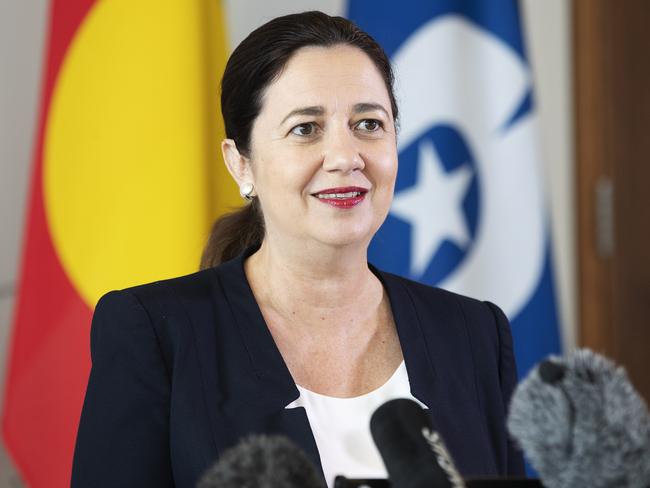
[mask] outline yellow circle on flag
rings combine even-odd
[[[196,271],[213,216],[215,179],[223,174],[217,152],[222,132],[217,102],[218,81],[226,56],[220,13],[214,2],[203,1],[103,0],[96,4],[82,24],[68,50],[55,87],[46,128],[44,151],[44,195],[47,218],[55,247],[66,272],[85,301],[92,306],[105,291]]]

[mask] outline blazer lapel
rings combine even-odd
[[[222,315],[217,320],[219,327],[230,327],[226,337],[236,336],[236,343],[226,349],[218,347],[223,359],[220,364],[212,364],[220,379],[219,384],[212,385],[221,395],[220,399],[215,398],[214,424],[226,424],[221,440],[226,439],[227,444],[232,444],[242,437],[252,434],[277,434],[287,437],[304,451],[322,473],[319,454],[304,408],[284,409],[288,405],[299,398],[300,394],[265,322],[245,275],[243,261],[256,249],[249,249],[243,255],[216,268],[217,283],[213,299],[214,303],[223,310],[216,312],[221,315],[226,307],[228,316]]]
[[[478,395],[471,339],[459,301],[443,290],[430,290],[419,297],[415,295],[416,284],[412,284],[413,290],[407,289],[407,282],[403,279],[388,273],[378,272],[388,292],[399,337],[406,364],[412,395],[429,407],[430,416],[434,427],[442,436],[461,472],[476,473],[487,473],[496,472],[492,459],[484,450],[489,441],[485,426],[485,413]],[[416,307],[413,300],[419,300]]]
[[[406,366],[412,395],[427,406],[432,414],[435,414],[434,387],[436,379],[436,372],[433,360],[427,347],[422,325],[411,297],[402,282],[402,278],[377,270],[374,266],[370,265],[371,270],[381,281],[388,295]]]
[[[266,324],[245,275],[243,261],[253,251],[249,250],[246,254],[224,264],[220,270],[219,277],[226,300],[239,333],[247,352],[250,371],[257,380],[258,388],[262,388],[258,407],[259,411],[274,411],[287,405],[299,397],[299,392]]]

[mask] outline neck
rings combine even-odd
[[[304,317],[313,317],[307,323],[332,322],[341,323],[343,319],[359,314],[363,307],[376,307],[381,300],[383,291],[379,282],[369,269],[367,263],[367,243],[333,247],[315,243],[311,244],[299,243],[293,246],[283,242],[281,246],[267,235],[259,250],[246,261],[245,269],[258,300],[271,307],[284,316]]]

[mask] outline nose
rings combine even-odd
[[[339,131],[333,131],[327,135],[323,161],[323,169],[327,171],[339,171],[345,173],[349,173],[358,170],[364,170],[365,164],[357,146],[358,142],[348,127]]]

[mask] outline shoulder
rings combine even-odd
[[[145,336],[155,339],[169,362],[178,346],[192,337],[192,326],[201,325],[213,317],[215,304],[222,292],[215,267],[182,276],[148,283],[109,292],[102,296],[95,307],[91,330],[91,345],[123,342],[134,335]]]
[[[409,301],[408,306],[414,310],[425,335],[432,334],[438,335],[442,329],[449,333],[465,335],[478,355],[498,355],[503,348],[510,350],[512,346],[510,327],[507,317],[499,307],[493,303],[424,284],[389,273],[377,270],[378,275],[391,295],[391,300],[400,302],[395,306],[403,306],[403,302]]]
[[[190,297],[194,295],[207,293],[210,289],[215,279],[214,273],[214,269],[207,269],[190,274],[178,277],[156,281],[109,292],[100,298],[97,307],[101,307],[119,304],[129,302],[134,303],[138,302],[145,307],[163,300],[168,299],[173,296],[182,297]]]
[[[431,286],[402,277],[388,272],[378,271],[383,283],[391,290],[399,289],[403,290],[402,296],[411,300],[414,307],[420,312],[435,311],[439,312],[441,307],[451,313],[455,312],[461,314],[467,319],[473,320],[478,319],[487,320],[492,322],[504,320],[505,316],[499,307],[492,303],[453,292],[440,288]]]
[[[183,304],[190,306],[210,302],[215,298],[215,293],[222,289],[223,277],[228,275],[235,268],[231,262],[227,262],[216,267],[198,271],[190,274],[156,281],[109,292],[102,296],[96,305],[95,314],[118,309],[135,309],[140,308],[153,315],[164,314],[173,306]]]

